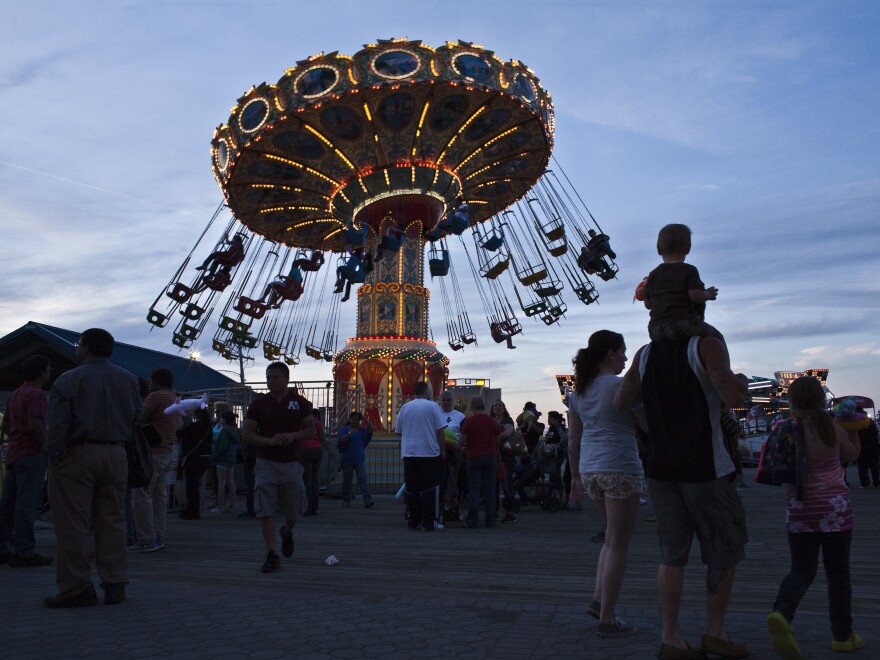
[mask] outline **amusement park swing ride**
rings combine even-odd
[[[550,168],[555,119],[551,99],[532,71],[516,59],[505,63],[484,47],[459,40],[434,49],[418,40],[393,39],[367,45],[353,56],[321,53],[295,64],[276,83],[253,86],[237,102],[227,122],[216,129],[211,145],[212,169],[225,198],[188,255],[151,306],[146,319],[155,327],[174,326],[173,344],[189,349],[217,314],[212,349],[229,360],[262,348],[263,357],[296,366],[303,357],[332,363],[336,385],[358,390],[365,404],[364,414],[380,431],[392,429],[397,410],[413,396],[413,384],[424,379],[438,395],[448,376],[449,360],[431,339],[425,266],[442,303],[449,349],[456,352],[477,344],[480,332],[508,347],[530,319],[541,327],[558,325],[573,298],[589,306],[599,297],[591,276],[612,280],[618,271],[608,239],[555,160]],[[342,343],[339,336],[340,312],[356,285],[356,336]],[[207,258],[197,266],[192,258],[209,233],[220,234]],[[483,314],[466,307],[463,289],[477,293]]]

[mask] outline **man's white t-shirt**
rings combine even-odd
[[[446,428],[451,430],[454,432],[456,440],[460,440],[461,425],[466,418],[464,414],[454,408],[448,412],[443,411],[441,407],[441,414],[446,423]]]
[[[417,398],[405,403],[401,408],[396,419],[395,431],[401,435],[401,457],[434,457],[440,455],[440,448],[437,441],[436,431],[446,426],[445,418],[438,404],[428,399]]]

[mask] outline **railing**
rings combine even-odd
[[[319,410],[331,453],[324,455],[319,474],[322,490],[333,495],[341,494],[341,477],[339,473],[339,456],[336,446],[338,429],[346,423],[351,411],[363,411],[362,392],[354,383],[343,383],[331,381],[291,381],[291,387],[295,387],[299,394],[311,402],[314,409]],[[373,494],[395,494],[403,482],[403,468],[399,450],[399,439],[393,436],[375,437],[366,450],[367,469],[370,482],[370,489]],[[256,395],[268,391],[263,383],[246,385],[231,385],[225,388],[216,388],[180,393],[181,398],[196,398],[207,392],[210,403],[226,402],[239,420],[243,420],[248,407]]]

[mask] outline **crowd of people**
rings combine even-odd
[[[535,404],[527,401],[515,419],[502,401],[474,397],[459,411],[447,390],[434,401],[430,384],[419,380],[397,414],[394,432],[399,435],[408,528],[436,532],[455,519],[466,529],[495,526],[515,522],[521,506],[533,502],[551,510],[578,508],[587,495],[605,524],[588,615],[598,620],[596,635],[608,639],[636,634],[638,627],[615,613],[625,577],[629,546],[643,493],[653,502],[659,539],[658,588],[661,624],[660,659],[748,657],[749,650],[729,637],[724,623],[737,565],[743,560],[748,539],[745,511],[737,490],[737,455],[730,445],[725,416],[747,398],[747,378],[732,371],[724,337],[703,319],[706,302],[717,299],[717,288],[705,287],[696,268],[683,262],[691,250],[689,228],[670,224],[660,231],[656,248],[663,261],[646,279],[642,298],[650,312],[650,343],[638,349],[626,374],[627,348],[623,335],[606,329],[594,332],[573,359],[575,384],[568,396],[568,425],[560,411],[548,411],[545,425]],[[48,467],[48,496],[55,520],[57,594],[43,600],[49,609],[97,605],[88,554],[92,548],[105,604],[118,604],[126,598],[128,553],[160,551],[167,542],[168,485],[179,475],[186,479],[185,505],[180,518],[195,520],[202,515],[201,483],[207,471],[214,486],[213,514],[235,509],[234,468],[242,462],[247,489],[246,508],[238,517],[257,518],[266,553],[261,572],[275,573],[294,552],[294,530],[300,515],[318,515],[318,466],[331,447],[313,404],[290,386],[289,366],[277,361],[266,366],[267,391],[252,399],[240,424],[227,403],[216,402],[212,412],[197,406],[190,420],[170,411],[177,400],[170,370],[155,369],[145,392],[134,375],[110,362],[115,340],[105,329],[85,330],[75,348],[78,366],[54,380],[47,400],[43,390],[52,377],[48,359],[32,355],[21,364],[24,383],[9,399],[4,425],[9,437],[7,471],[0,508],[0,561],[16,568],[46,566],[53,559],[36,553],[33,529]],[[826,570],[833,650],[852,651],[866,645],[852,627],[849,557],[854,521],[843,465],[858,460],[861,487],[877,486],[878,429],[873,422],[858,432],[842,428],[826,410],[825,392],[817,379],[803,376],[792,382],[788,391],[792,433],[798,438],[799,480],[786,494],[786,528],[792,563],[766,621],[773,648],[783,658],[802,657],[792,626],[798,605],[815,578],[820,550]],[[349,508],[356,499],[355,480],[365,508],[374,506],[366,462],[375,427],[360,411],[350,411],[335,437],[342,475],[342,505]],[[684,572],[695,536],[706,568],[705,630],[699,645],[688,643],[679,624]],[[126,446],[136,425],[148,426],[157,439],[151,448],[152,478],[143,488],[128,488]]]

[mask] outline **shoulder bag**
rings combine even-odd
[[[804,433],[802,425],[791,419],[787,419],[774,428],[763,445],[754,479],[758,483],[766,485],[774,485],[791,484],[796,487],[796,496],[799,501],[803,501],[806,472],[806,457],[804,447]]]
[[[521,456],[527,454],[527,446],[522,434],[517,431],[513,431],[505,440],[501,448],[503,454],[510,456]]]
[[[133,488],[144,488],[148,486],[152,478],[152,454],[150,450],[150,445],[140,424],[135,423],[130,437],[125,444],[128,462],[128,487]]]
[[[162,443],[162,439],[158,431],[153,424],[148,423],[141,425],[142,431],[150,447],[159,447]]]

